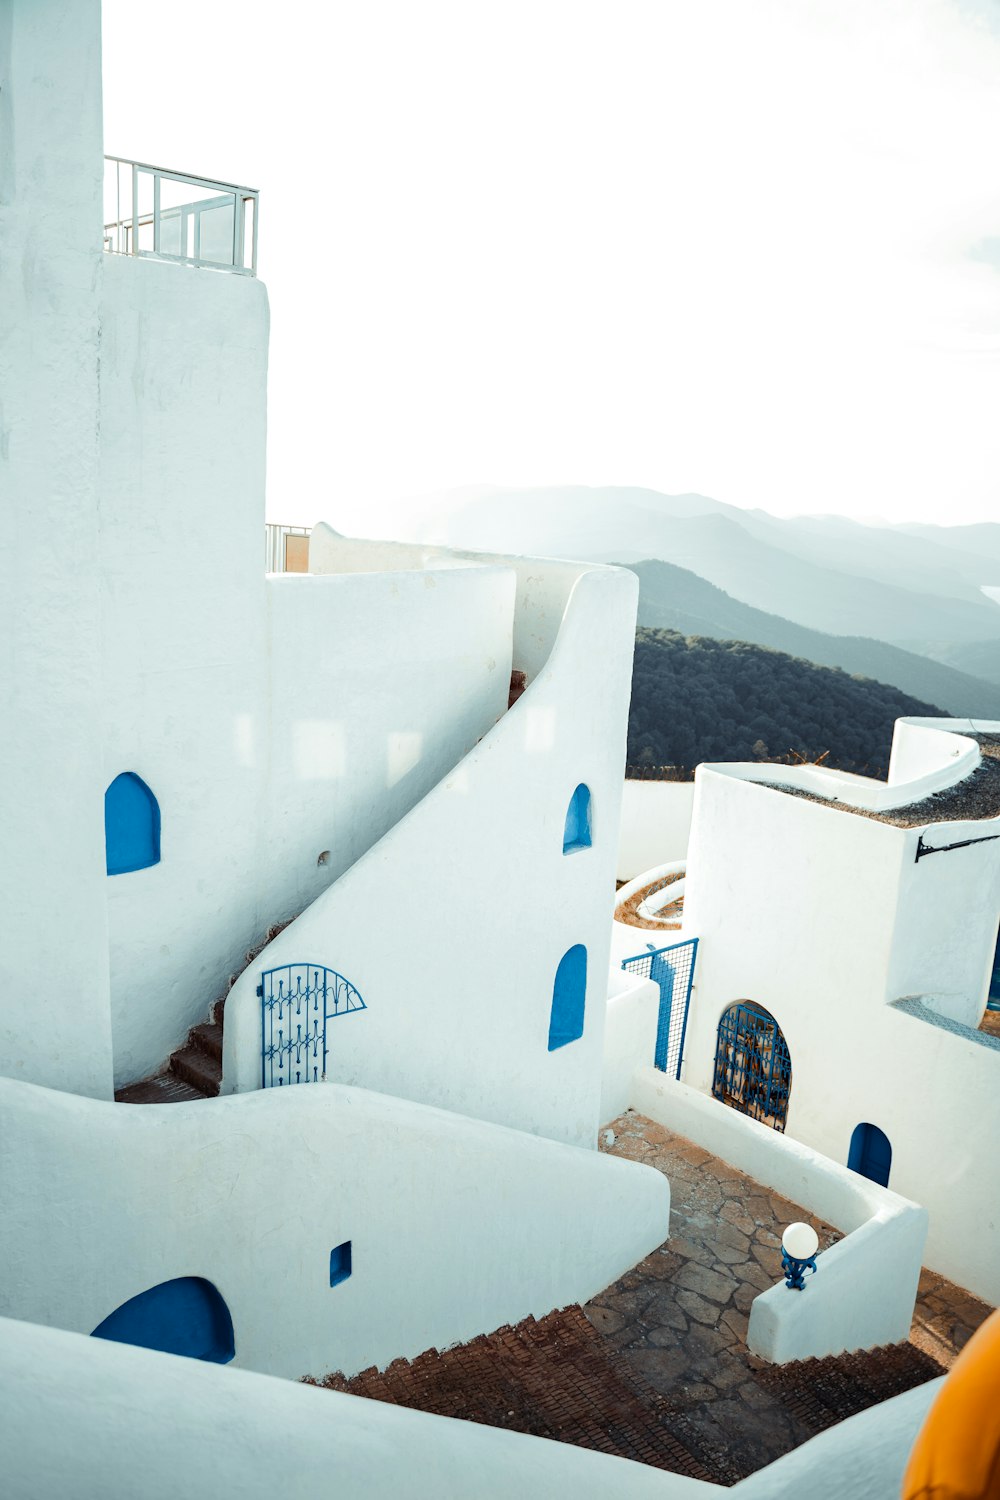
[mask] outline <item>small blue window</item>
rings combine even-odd
[[[234,1325],[224,1299],[212,1284],[202,1278],[184,1277],[165,1282],[135,1296],[117,1308],[94,1330],[92,1336],[216,1363],[227,1363],[235,1357]]]
[[[852,1135],[848,1161],[848,1167],[882,1186],[888,1186],[892,1157],[892,1148],[888,1138],[880,1128],[868,1122],[863,1122],[856,1127]]]
[[[105,793],[106,866],[108,875],[128,873],[154,865],[160,861],[160,813],[157,801],[149,787],[135,773],[125,772],[116,777]]]
[[[346,1241],[334,1248],[330,1255],[330,1287],[336,1286],[351,1276],[352,1270],[352,1241]]]
[[[563,846],[563,853],[567,854],[576,850],[592,847],[591,793],[585,784],[579,784],[575,790],[570,800],[565,823]]]
[[[557,969],[554,986],[547,1050],[553,1051],[580,1038],[583,1034],[587,969],[586,947],[577,943],[564,955]]]

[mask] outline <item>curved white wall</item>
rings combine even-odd
[[[105,1104],[0,1079],[3,1149],[0,1206],[0,1314],[88,1333],[129,1297],[177,1276],[201,1275],[216,1286],[233,1314],[237,1365],[293,1378],[339,1369],[347,1373],[447,1345],[597,1294],[662,1242],[668,1233],[669,1188],[662,1175],[642,1166],[357,1089],[303,1087],[181,1105],[133,1106]],[[353,1274],[337,1287],[329,1287],[329,1252],[348,1239],[353,1245]]]
[[[694,782],[625,780],[623,796],[617,874],[619,880],[630,881],[652,868],[666,862],[683,861],[687,851],[694,797]]]
[[[332,1022],[327,1078],[433,1104],[575,1143],[592,1145],[598,1125],[610,928],[635,596],[634,578],[623,571],[523,561],[513,564],[518,574],[513,660],[537,663],[526,693],[451,773],[269,946],[233,989],[226,1006],[224,1090],[245,1091],[260,1087],[260,1012],[256,988],[263,970],[294,962],[322,963],[348,977],[369,1007],[357,1017]],[[577,942],[589,951],[585,1027],[583,1038],[550,1053],[547,1046],[554,977],[562,955]],[[584,781],[592,793],[593,846],[567,857],[562,852],[565,817],[573,790]],[[548,645],[552,651],[541,667],[537,658]]]

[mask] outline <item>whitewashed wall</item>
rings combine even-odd
[[[203,1276],[217,1287],[233,1315],[237,1365],[293,1378],[338,1369],[347,1373],[456,1342],[597,1294],[667,1237],[670,1189],[662,1175],[641,1166],[357,1089],[304,1087],[184,1105],[130,1106],[103,1104],[0,1079],[4,1150],[0,1203],[0,1314],[88,1333],[124,1301],[175,1276]],[[352,1275],[337,1287],[329,1287],[329,1251],[346,1240],[353,1242]]]
[[[701,767],[698,772],[686,891],[685,931],[702,938],[689,1026],[684,1081],[710,1093],[718,1019],[731,1002],[749,998],[772,1012],[784,1032],[792,1058],[792,1083],[787,1132],[837,1161],[846,1163],[855,1126],[868,1121],[886,1132],[893,1149],[890,1187],[930,1210],[926,1263],[990,1301],[1000,1300],[1000,1174],[994,1144],[1000,1132],[1000,1057],[987,1037],[943,1029],[893,1008],[892,1001],[917,992],[946,1017],[960,1009],[955,990],[968,983],[967,1011],[982,1013],[986,971],[996,933],[999,842],[914,861],[920,831],[934,845],[967,835],[968,824],[944,824],[905,830],[755,785],[734,768]],[[989,822],[975,826],[981,836],[997,826]]]
[[[93,710],[100,693],[97,484],[98,384],[98,314],[102,267],[101,237],[102,147],[99,4],[93,0],[8,0],[0,9],[0,495],[7,557],[0,603],[0,778],[4,806],[0,861],[3,940],[0,946],[0,1072],[91,1095],[110,1097],[111,1070],[100,725]]]
[[[161,862],[151,868],[107,878],[116,1082],[131,1081],[158,1067],[194,1021],[204,1020],[239,957],[258,932],[257,882],[266,753],[266,615],[259,538],[263,522],[268,310],[265,286],[254,279],[121,256],[106,256],[102,309],[100,494],[104,683],[104,786],[123,770],[140,774],[158,798],[162,819]]]
[[[677,782],[626,780],[624,787],[617,875],[618,880],[629,881],[659,864],[684,859],[688,845],[694,797],[694,782]]]
[[[374,1497],[429,1500],[461,1495],[466,1500],[546,1500],[564,1492],[583,1500],[713,1500],[719,1487],[574,1446],[192,1361],[6,1320],[0,1324],[0,1376],[6,1395],[0,1450],[7,1500],[45,1500],[66,1494],[103,1500],[175,1500],[178,1481],[178,1433],[184,1434],[183,1489],[188,1500],[216,1500],[220,1494],[238,1494],[245,1500],[270,1500],[294,1486],[295,1500],[370,1500]],[[908,1455],[941,1381],[932,1381],[839,1424],[733,1487],[737,1500],[800,1500],[803,1494],[831,1500],[889,1500],[899,1494]]]
[[[332,1024],[328,1078],[438,1105],[578,1144],[593,1144],[598,1124],[610,929],[635,600],[634,579],[623,571],[518,560],[511,563],[518,575],[513,661],[528,663],[529,688],[521,699],[442,782],[271,945],[234,988],[226,1008],[224,1090],[241,1092],[260,1086],[260,1016],[256,988],[262,970],[291,962],[324,963],[354,982],[369,1007],[362,1015]],[[547,1048],[553,981],[562,955],[577,942],[589,949],[585,1035],[552,1053]],[[591,787],[594,846],[571,855],[561,853],[569,798],[580,781]]]
[[[786,1136],[647,1066],[635,1070],[629,1102],[639,1113],[688,1138],[715,1156],[841,1230],[846,1236],[820,1255],[816,1275],[808,1275],[804,1292],[791,1292],[782,1280],[752,1301],[747,1342],[752,1352],[775,1363],[782,1363],[900,1342],[909,1336],[929,1217],[926,1210]]]
[[[609,974],[608,1001],[605,1032],[600,1117],[602,1124],[607,1124],[624,1112],[633,1102],[633,1080],[636,1068],[650,1062],[654,1057],[660,996],[659,986],[655,982],[613,967]]]
[[[268,580],[270,686],[266,800],[258,859],[260,913],[265,925],[296,915],[368,850],[460,760],[506,711],[510,681],[515,577],[508,567],[467,566],[400,572],[358,572],[335,576],[277,576]],[[330,852],[325,867],[316,865],[322,851]],[[381,920],[391,929],[393,913],[385,911]]]

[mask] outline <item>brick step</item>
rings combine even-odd
[[[114,1096],[116,1102],[131,1104],[153,1104],[183,1102],[204,1099],[205,1095],[168,1071],[117,1089]]]
[[[757,1373],[757,1381],[778,1396],[789,1411],[815,1434],[855,1414],[945,1373],[943,1366],[913,1343],[907,1342],[873,1349],[768,1367]]]
[[[221,1022],[208,1022],[198,1024],[190,1029],[188,1035],[188,1046],[198,1048],[221,1065],[223,1052],[223,1028]]]
[[[381,1372],[374,1367],[350,1378],[335,1373],[312,1383],[363,1397],[557,1440],[712,1482],[731,1483],[734,1476],[664,1397],[634,1376],[620,1356],[603,1341],[579,1307],[570,1307],[538,1320],[530,1318],[446,1351],[429,1350],[410,1361],[396,1360]]]
[[[173,1054],[170,1060],[170,1072],[199,1092],[202,1097],[213,1097],[218,1095],[222,1076],[221,1060],[214,1058],[197,1046],[187,1045]]]

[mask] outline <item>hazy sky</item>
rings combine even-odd
[[[261,189],[260,262],[272,308],[269,402],[269,519],[363,527],[366,513],[406,496],[463,484],[614,483],[703,492],[738,505],[945,522],[1000,517],[1000,0],[423,0],[264,4],[174,0],[168,12],[133,0],[103,0],[106,151]]]

